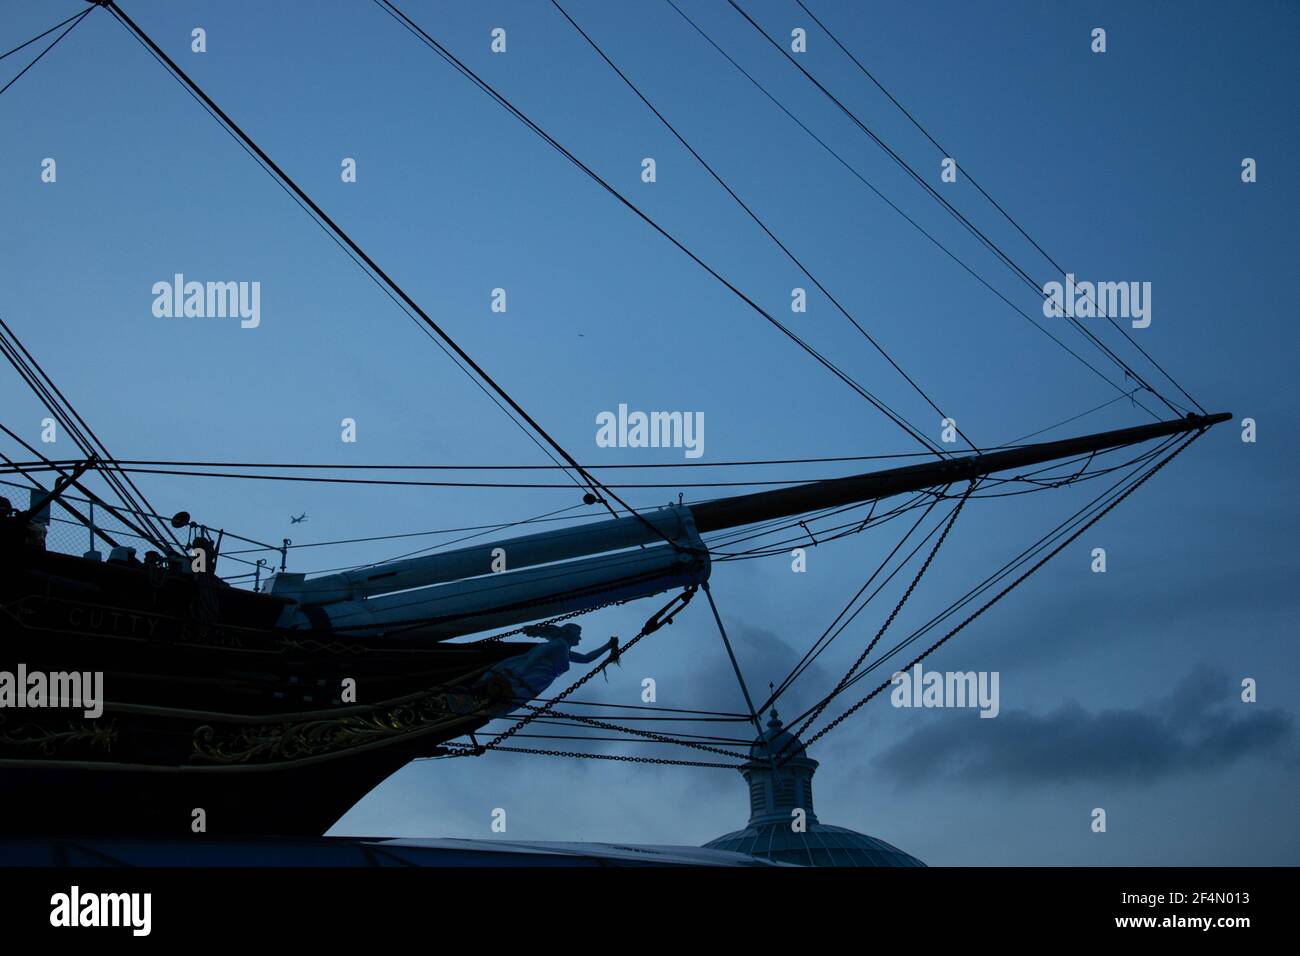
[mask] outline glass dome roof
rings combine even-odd
[[[707,849],[728,850],[788,863],[810,866],[885,867],[915,867],[926,866],[922,861],[879,839],[841,827],[809,822],[806,832],[794,832],[789,824],[775,822],[751,827],[722,836],[704,845]]]

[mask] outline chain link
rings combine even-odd
[[[593,607],[580,609],[559,615],[544,621],[539,624],[529,624],[489,637],[474,641],[466,642],[464,646],[470,646],[489,643],[499,642],[508,637],[519,635],[532,628],[547,626],[586,614],[627,603],[627,600],[613,600]]]
[[[477,756],[488,750],[580,759],[595,759],[649,765],[680,766],[729,769],[740,769],[742,765],[653,757],[500,746],[530,723],[547,713],[650,633],[667,624],[688,604],[696,591],[693,586],[676,597],[650,618],[634,638],[556,697],[541,707],[526,705],[532,712],[485,745],[477,747],[463,744],[446,744],[447,757]],[[977,610],[915,658],[903,669],[907,670],[928,657],[1084,533],[1141,486],[1203,434],[1203,429],[1170,454],[1074,533]],[[629,733],[659,742],[691,747],[734,757],[734,753],[705,745],[629,728],[574,714],[555,714],[600,728]],[[812,736],[794,754],[784,754],[778,765],[783,765],[825,736],[890,686],[891,681],[885,681]],[[950,518],[942,536],[881,632],[888,627],[930,564],[973,488],[973,483]],[[555,623],[587,612],[579,611],[559,616],[545,623]],[[492,641],[523,632],[521,628],[484,640]],[[832,693],[823,706],[842,691],[842,685]],[[611,602],[603,607],[625,602]]]
[[[671,600],[647,620],[637,635],[621,648],[617,647],[611,655],[555,697],[480,747],[471,748],[469,752],[476,755],[490,749],[494,749],[583,686],[597,674],[603,672],[612,660],[618,659],[646,636],[671,623],[677,614],[687,606],[695,593],[697,587],[691,586]]]
[[[908,601],[942,547],[963,508],[978,484],[977,480],[972,480],[948,519],[941,534],[902,596],[875,635],[829,696],[820,703],[814,711],[793,734],[794,739],[799,739],[823,712],[833,698],[840,693],[891,625]],[[782,760],[789,746],[776,755],[776,760]],[[946,498],[947,486],[937,497]]]
[[[604,760],[643,764],[713,768],[733,770],[739,769],[740,765],[736,764],[719,763],[639,756],[564,751],[534,748],[508,747],[496,747],[497,751],[561,757]],[[461,752],[449,755],[458,757],[476,755],[472,747]],[[451,745],[458,748],[464,745]]]
[[[1204,428],[1193,435],[1091,519],[1006,587],[901,669],[905,672],[922,661],[980,616],[1084,533],[1164,467],[1204,433]],[[804,750],[820,739],[891,685],[892,680],[887,680],[864,697],[809,739],[800,750]]]
[[[650,731],[627,727],[578,714],[564,713],[555,713],[553,716],[576,721],[602,729],[631,734],[658,742],[684,746],[733,758],[744,759],[746,755],[699,743],[680,739]],[[531,710],[538,710],[538,708],[525,704]]]

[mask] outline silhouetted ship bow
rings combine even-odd
[[[207,833],[286,835],[322,834],[378,783],[412,759],[447,754],[444,746],[537,697],[557,674],[552,651],[575,634],[555,625],[531,630],[545,642],[490,639],[456,643],[451,640],[698,586],[709,576],[710,558],[701,534],[927,489],[1206,428],[1230,415],[1187,418],[1055,442],[1027,445],[632,515],[309,579],[282,571],[259,593],[230,586],[215,575],[218,545],[205,536],[194,539],[200,571],[188,554],[154,552],[137,561],[130,549],[114,547],[107,561],[47,551],[36,520],[45,501],[0,519],[0,603],[6,622],[1,669],[22,699],[0,708],[0,816],[7,833],[173,835],[191,833],[200,819]],[[86,675],[103,673],[102,715],[37,704],[31,675]],[[47,499],[74,484],[80,472],[63,476]],[[46,705],[69,687],[44,686]],[[493,569],[502,554],[509,570]]]

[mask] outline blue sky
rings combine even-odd
[[[1058,276],[969,184],[967,170],[1053,255],[1082,279],[1152,282],[1152,325],[1132,335],[1207,408],[1257,420],[1260,440],[1245,445],[1235,423],[1217,428],[932,661],[937,668],[1001,672],[1002,715],[896,710],[878,699],[816,746],[818,815],[889,840],[930,863],[1296,864],[1297,707],[1294,336],[1289,277],[1295,273],[1297,186],[1286,164],[1298,151],[1294,4],[1128,3],[808,3],[959,161],[958,183],[938,185],[940,155],[790,1],[754,0],[742,5],[776,37],[808,28],[803,64],[1042,283]],[[369,3],[125,2],[122,6],[566,448],[591,465],[682,461],[682,450],[597,448],[595,414],[619,406],[704,412],[707,461],[916,452],[918,445]],[[546,464],[546,460],[104,11],[96,11],[0,100],[0,312],[119,457],[195,460]],[[1117,394],[976,282],[830,158],[665,4],[567,0],[565,8],[898,362],[978,444],[998,445],[1101,404]],[[815,289],[806,314],[790,315],[790,288],[809,284],[547,2],[411,3],[398,4],[515,104],[726,277],[937,440],[939,418]],[[743,824],[744,783],[731,772],[505,755],[410,765],[353,809],[335,832],[488,838],[491,809],[505,806],[514,838],[699,843]],[[138,482],[157,506],[264,540],[318,541],[515,520],[577,503],[573,491],[361,488],[141,475]],[[780,680],[897,538],[899,524],[811,550],[804,575],[783,556],[715,566],[712,585],[752,687]],[[876,186],[1023,309],[1038,318],[1037,301],[722,0],[685,0],[698,24]],[[1082,504],[1089,487],[971,503],[897,627],[919,622]],[[706,607],[699,604],[628,657],[590,699],[636,704],[643,676],[656,677],[662,705],[738,711],[743,703]],[[193,279],[260,281],[262,325],[153,317],[151,286],[180,272]],[[897,596],[887,592],[790,691],[781,710],[802,711],[851,664]],[[0,31],[5,50],[79,9],[78,2],[4,3]],[[290,569],[309,571],[378,560],[440,539],[295,551]],[[45,412],[12,374],[2,379],[6,424],[36,442]],[[585,645],[635,631],[655,602],[584,618]],[[1149,421],[1124,400],[1046,437]],[[748,480],[802,479],[844,473],[844,465],[746,470]],[[637,480],[724,480],[733,470],[636,471]],[[677,498],[668,488],[625,493],[640,508]],[[1237,702],[1241,678],[1259,680],[1258,704]],[[1107,548],[1108,574],[1089,572],[1091,548]],[[1095,806],[1108,809],[1109,833],[1088,832]],[[1259,182],[1241,183],[1242,158],[1258,160]],[[1107,29],[1107,53],[1090,52],[1090,30]],[[357,420],[358,442],[340,442],[341,418]],[[342,158],[357,159],[358,182],[340,182]],[[507,29],[507,53],[489,52],[494,27]],[[207,30],[207,53],[190,52],[192,28]],[[57,160],[58,182],[41,183],[43,158]],[[1105,324],[1092,326],[1117,351],[1127,344]],[[656,158],[657,183],[639,180],[645,156]],[[507,289],[508,312],[489,310],[496,287]],[[688,502],[728,489],[682,489]]]

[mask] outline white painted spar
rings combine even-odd
[[[672,505],[642,514],[485,543],[479,545],[308,579],[302,574],[280,573],[268,582],[270,592],[305,605],[323,605],[360,599],[445,582],[458,581],[492,573],[497,555],[503,555],[507,569],[512,570],[669,541],[685,549],[702,548],[689,507]]]

